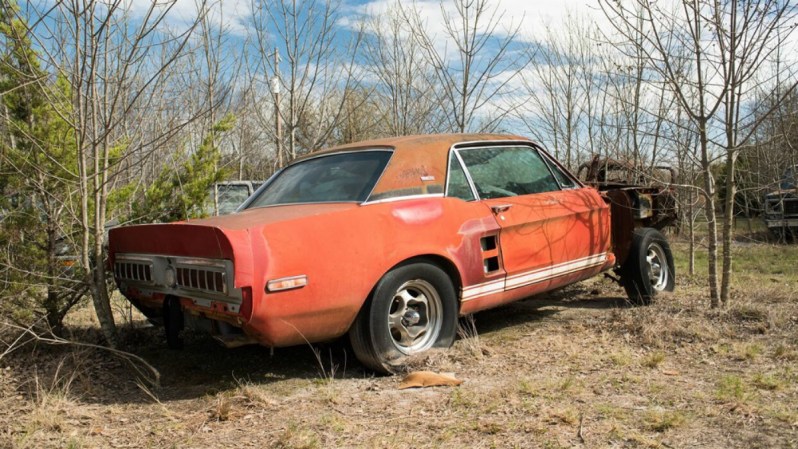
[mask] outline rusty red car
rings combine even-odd
[[[274,175],[232,215],[173,223],[130,226],[109,231],[110,262],[120,292],[148,317],[164,324],[169,346],[181,346],[180,331],[187,325],[207,328],[229,347],[252,342],[274,348],[331,340],[348,334],[355,355],[367,367],[379,372],[392,372],[403,357],[435,347],[449,347],[455,340],[459,317],[555,289],[612,270],[634,303],[647,303],[660,292],[673,290],[675,276],[669,243],[656,228],[644,227],[640,217],[650,217],[645,203],[632,204],[632,190],[600,191],[579,181],[535,142],[521,136],[452,134],[399,137],[345,145],[299,157]]]

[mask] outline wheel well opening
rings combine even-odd
[[[457,268],[452,261],[444,257],[437,255],[419,255],[403,261],[391,268],[388,272],[399,267],[415,263],[428,263],[436,266],[444,271],[452,282],[455,292],[459,294],[462,285],[459,272]]]
[[[458,315],[460,306],[459,295],[462,283],[459,272],[453,262],[444,257],[436,255],[420,255],[405,260],[393,266],[385,272],[382,276],[400,267],[416,263],[426,263],[434,265],[443,270],[451,281],[457,298],[456,304]],[[379,283],[375,283],[360,308],[358,314],[364,313],[368,309],[368,305],[372,299],[374,294],[374,290]]]

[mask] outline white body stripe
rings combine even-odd
[[[475,298],[491,294],[503,292],[505,289],[505,278],[488,282],[464,288],[461,297],[463,300]]]
[[[484,296],[530,285],[583,270],[603,264],[607,259],[607,253],[603,253],[554,265],[544,268],[530,271],[509,276],[506,279],[496,280],[463,288],[461,296],[462,301],[472,300]]]

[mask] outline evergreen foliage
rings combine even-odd
[[[71,111],[69,84],[60,77],[52,81],[40,67],[39,58],[26,34],[28,27],[17,17],[15,4],[0,9],[0,38],[4,43],[0,63],[0,89],[2,93],[3,127],[6,131],[0,141],[0,189],[4,193],[0,207],[3,216],[0,237],[3,253],[0,259],[3,275],[0,281],[0,292],[9,306],[3,308],[3,313],[18,322],[28,324],[43,316],[51,329],[58,330],[66,313],[86,294],[85,271],[79,264],[72,238],[75,230],[71,203],[77,183],[77,165],[73,131],[65,119]]]
[[[236,118],[232,115],[227,115],[214,125],[196,150],[186,157],[181,166],[176,171],[168,166],[163,166],[157,178],[146,190],[140,200],[134,202],[129,222],[169,222],[201,217],[207,215],[207,204],[210,191],[214,184],[225,179],[228,171],[220,167],[221,153],[217,143],[218,139],[233,128]]]

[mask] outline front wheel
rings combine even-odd
[[[675,287],[675,273],[672,252],[666,239],[658,230],[651,228],[640,228],[635,230],[629,255],[620,270],[621,282],[631,302],[640,305],[648,305],[659,292],[672,292]]]
[[[453,342],[456,334],[457,310],[455,290],[447,274],[437,266],[426,263],[416,263],[398,267],[385,275],[377,284],[368,302],[364,305],[350,331],[350,339],[357,358],[369,368],[382,373],[395,372],[396,361],[405,356],[422,352],[434,347],[449,347]]]

